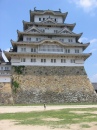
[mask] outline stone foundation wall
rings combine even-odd
[[[84,67],[46,67],[42,67],[28,66],[21,69],[22,70],[22,74],[17,74],[14,67],[13,68],[12,75],[13,75],[12,79],[18,83],[19,83],[19,87],[16,92],[15,94],[13,91],[13,98],[15,103],[45,103],[43,102],[50,103],[55,103],[74,102],[96,102],[97,100],[97,96],[91,83],[87,77]],[[14,86],[13,87],[14,89]]]
[[[12,91],[11,87],[11,83],[2,83],[4,82],[0,83],[0,104],[13,104],[14,101],[13,100]]]

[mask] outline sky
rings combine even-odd
[[[9,50],[10,46],[11,48],[12,46],[10,41],[11,39],[15,41],[17,40],[17,30],[22,31],[23,31],[23,25],[22,20],[30,22],[30,18],[29,11],[34,9],[35,6],[37,10],[46,10],[51,9],[49,10],[54,10],[58,11],[60,8],[62,12],[68,12],[67,19],[66,17],[65,23],[71,23],[69,24],[76,23],[76,25],[73,31],[73,32],[77,33],[81,33],[82,32],[83,34],[79,40],[79,41],[85,43],[83,44],[90,42],[90,44],[86,49],[84,52],[85,53],[92,53],[92,55],[85,61],[84,66],[89,79],[90,79],[91,82],[97,82],[97,0],[0,0],[0,48],[3,50]]]

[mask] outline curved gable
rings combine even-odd
[[[64,34],[75,34],[66,27],[64,28],[60,31],[57,33]]]
[[[61,42],[62,41],[53,40],[45,40],[41,41],[38,45],[50,43],[48,44],[58,44],[63,46],[66,45]]]
[[[55,24],[57,23],[50,18],[47,18],[47,19],[41,22],[42,23],[50,23]]]
[[[37,28],[34,26],[31,27],[26,30],[25,31],[25,32],[36,33],[41,33],[41,31]]]

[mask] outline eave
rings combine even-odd
[[[39,42],[25,42],[27,41],[23,42],[25,41],[16,42],[12,40],[11,39],[11,43],[13,47],[18,45],[23,46],[34,46],[32,45],[37,46],[47,42],[52,43],[57,43],[63,46],[70,47],[83,47],[83,49],[86,49],[89,45],[91,43],[80,44],[82,43],[67,43],[69,42],[64,43],[60,41],[56,40],[52,40],[47,39],[43,40]]]
[[[72,33],[74,34],[65,34],[51,33],[33,33],[21,32],[17,30],[18,36],[18,41],[20,37],[23,37],[23,35],[27,35],[36,36],[41,36],[39,35],[44,36],[54,36],[67,37],[67,36],[70,37],[76,37],[77,39],[77,40],[81,37],[83,33],[77,34]]]
[[[72,31],[74,28],[76,24],[77,23],[70,24],[66,23],[62,24],[64,23],[55,23],[57,24],[48,23],[34,22],[27,22],[23,20],[22,23],[23,21],[23,30],[29,29],[27,28],[30,26],[34,26],[32,25],[38,26],[36,25],[41,26],[50,26],[61,27],[59,26],[63,27],[66,27],[70,29]]]
[[[61,56],[68,57],[66,58],[72,57],[77,59],[81,58],[85,58],[83,59],[85,60],[92,55],[90,54],[92,53],[78,53],[76,54],[77,53],[73,54],[68,53],[70,54],[64,53],[58,53],[60,54],[56,53],[34,53],[28,52],[30,53],[26,52],[27,53],[23,52],[25,53],[21,52],[8,52],[4,51],[4,53],[9,60],[10,60],[12,56],[20,57],[23,56],[34,56],[32,55],[37,56],[57,56],[55,57]]]

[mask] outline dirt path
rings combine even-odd
[[[83,124],[73,124],[69,126],[68,124],[65,128],[54,128],[47,126],[39,126],[25,125],[16,125],[14,121],[10,120],[1,120],[0,123],[0,130],[97,130],[97,124],[96,126],[97,123],[96,122],[90,123],[92,124],[88,123],[87,124],[91,127],[89,128],[82,128],[81,125]]]
[[[0,106],[0,113],[10,113],[23,112],[38,111],[44,111],[44,106]],[[46,106],[46,110],[56,110],[70,108],[97,108],[97,105],[62,105],[56,106],[58,105],[54,106]]]

